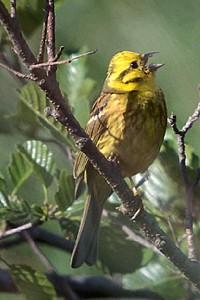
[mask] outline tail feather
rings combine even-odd
[[[105,180],[99,174],[91,165],[91,168],[87,174],[88,194],[85,205],[83,215],[80,226],[75,245],[73,251],[72,255],[71,266],[74,268],[80,267],[84,262],[89,265],[95,264],[97,259],[97,251],[99,231],[100,224],[103,207],[104,203],[109,196],[112,192],[112,190]]]
[[[86,202],[82,219],[80,227],[73,252],[72,257],[71,266],[74,268],[80,267],[85,261],[88,265],[92,265],[96,263],[97,257],[97,249],[99,230],[100,223],[103,207],[104,201],[99,203],[95,203],[95,199],[92,198],[91,195],[88,195]]]

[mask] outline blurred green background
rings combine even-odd
[[[136,51],[142,53],[154,51],[160,51],[151,61],[165,64],[165,66],[157,72],[157,81],[165,94],[169,116],[172,111],[177,115],[178,126],[182,126],[195,109],[199,101],[199,94],[198,87],[200,80],[200,0],[122,0],[57,0],[56,5],[56,37],[57,51],[62,44],[68,54],[89,50],[98,49],[97,53],[87,58],[86,67],[82,68],[80,73],[94,80],[94,87],[89,97],[90,106],[95,101],[102,88],[110,58],[117,52],[124,50]],[[182,287],[182,278],[179,274],[174,276],[172,282],[167,268],[166,259],[159,258],[159,263],[155,260],[153,264],[149,263],[156,256],[150,250],[145,251],[133,243],[128,251],[135,254],[137,258],[133,263],[133,270],[141,263],[141,268],[134,273],[123,276],[123,283],[130,288],[139,288],[158,285],[157,291],[165,295],[170,287],[173,297],[167,299],[181,299]],[[20,119],[15,118],[14,126],[10,121],[9,116],[16,114],[18,94],[17,90],[21,88],[20,82],[1,68],[0,77],[0,145],[1,149],[0,172],[4,172],[17,143],[25,142],[26,138],[20,131]],[[44,1],[38,0],[20,0],[18,4],[18,14],[24,34],[33,52],[37,55],[41,31]],[[101,274],[108,271],[102,270],[99,266],[91,268],[83,267],[77,271],[69,268],[70,255],[59,250],[43,246],[43,251],[61,273],[84,274]],[[11,263],[26,263],[36,268],[43,269],[40,262],[35,257],[27,245],[22,248],[18,245],[14,248],[15,256],[12,249],[2,251],[3,257]],[[168,182],[163,170],[158,167],[159,172],[155,175],[162,181],[163,197],[160,202],[161,193],[159,189],[158,203],[156,214],[166,205],[164,212],[169,214],[170,200],[177,191],[177,182],[174,183],[173,192]],[[29,201],[40,203],[42,195],[41,188],[35,178],[31,178],[20,191],[20,196],[26,199],[28,190]],[[194,149],[195,155],[200,156],[200,141],[199,136],[200,122],[196,122],[192,129],[187,136],[186,140]],[[18,67],[13,54],[1,28],[0,32],[3,42],[0,51],[4,56],[0,57],[1,61],[10,61]],[[77,65],[75,61],[67,67],[59,67],[59,77],[63,91],[73,89],[75,85],[70,86],[67,77],[67,69]],[[54,151],[58,169],[71,167],[61,151],[52,146],[50,150]],[[106,225],[104,245],[101,241],[102,254],[102,261],[107,259],[103,255],[103,247],[109,253],[108,258],[118,260],[109,249],[112,245],[113,241],[109,244],[110,232]],[[45,227],[58,234],[63,235],[59,225],[48,221]],[[164,156],[165,164],[170,161],[170,167],[174,173],[173,167],[176,163],[176,175],[177,179],[177,156],[175,164],[174,153],[170,157]],[[81,107],[82,113],[75,114],[84,126],[87,118],[88,106],[86,110]],[[34,134],[26,123],[23,127],[24,133],[27,128],[28,136],[34,138]],[[153,198],[158,194],[158,190],[150,183],[149,191],[153,193]],[[177,225],[177,236],[183,233],[182,223]],[[161,218],[163,227],[171,233],[167,224]],[[8,5],[10,1],[5,0],[4,3]],[[177,222],[176,213],[173,222]],[[29,122],[29,114],[25,117]],[[168,180],[177,181],[173,177]],[[163,190],[164,181],[167,184]],[[165,199],[167,204],[161,203]],[[114,244],[113,249],[119,246]],[[55,190],[55,185],[50,189]],[[79,96],[75,101],[79,102]],[[23,250],[23,258],[21,254]]]
[[[157,80],[165,93],[169,115],[172,111],[178,116],[178,124],[181,126],[193,111],[199,100],[198,85],[200,81],[200,61],[199,57],[200,49],[200,20],[199,16],[200,6],[200,1],[192,0],[165,1],[155,0],[108,0],[87,0],[83,1],[73,0],[71,1],[65,1],[61,8],[57,10],[57,43],[72,49],[78,49],[85,45],[90,49],[97,49],[100,51],[95,55],[90,57],[88,66],[91,76],[96,80],[97,84],[96,88],[97,94],[101,90],[102,84],[107,68],[110,59],[116,52],[124,50],[131,50],[142,53],[153,51],[161,52],[153,60],[160,63],[165,63],[165,67],[160,70],[157,74]],[[193,131],[189,134],[188,139],[199,154],[200,144],[199,134],[200,124],[195,124]]]

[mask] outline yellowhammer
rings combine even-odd
[[[127,51],[123,51],[115,55],[111,60],[105,82],[100,96],[93,106],[89,120],[86,127],[86,131],[97,147],[102,152],[106,158],[114,158],[119,164],[121,171],[122,177],[128,177],[144,172],[155,159],[162,143],[166,128],[166,107],[163,92],[155,83],[155,71],[163,65],[161,64],[154,64],[146,65],[148,60],[155,52],[151,53],[141,54]],[[74,169],[74,175],[77,180],[77,196],[79,196],[83,179],[86,181],[88,188],[88,194],[80,227],[74,249],[72,255],[72,267],[80,267],[84,262],[90,265],[94,264],[97,259],[97,250],[98,236],[101,217],[104,202],[112,193],[112,189],[93,167],[88,160],[84,153],[80,152],[77,157]]]

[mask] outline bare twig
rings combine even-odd
[[[48,42],[47,47],[48,61],[53,61],[55,56],[55,22],[54,5],[54,1],[52,0],[47,0],[48,4],[48,15],[47,28]]]
[[[192,208],[194,196],[194,190],[200,179],[200,171],[198,171],[196,177],[192,183],[189,182],[186,165],[185,142],[185,136],[188,131],[193,125],[195,121],[197,121],[200,115],[200,103],[199,103],[193,114],[189,117],[187,121],[180,131],[178,128],[176,122],[176,116],[172,113],[169,119],[170,125],[177,137],[178,145],[178,151],[180,168],[184,186],[185,190],[186,200],[185,206],[186,226],[186,236],[188,256],[189,258],[194,260],[196,259],[195,250],[193,231],[193,216],[192,218],[193,213]]]
[[[34,222],[30,222],[17,227],[18,228],[13,228],[2,233],[0,237],[0,240],[7,237],[11,236],[15,234],[18,234],[25,230],[27,230],[34,227],[39,225],[43,223],[41,220],[37,220]]]
[[[39,248],[34,241],[29,233],[30,232],[25,231],[24,230],[23,235],[28,242],[31,247],[31,248],[36,255],[40,260],[45,267],[51,278],[54,278],[56,290],[57,289],[59,292],[61,288],[60,285],[60,275],[56,272],[51,264],[47,258]],[[67,281],[63,289],[64,294],[66,298],[66,299],[75,300],[79,300],[79,297],[76,295],[71,287]]]
[[[0,63],[0,67],[4,68],[6,70],[10,73],[19,78],[24,79],[32,79],[32,76],[29,74],[24,74],[15,70],[8,66],[4,64]]]
[[[55,56],[53,61],[55,62],[58,61],[58,60],[61,56],[64,50],[64,46],[61,46],[58,52]]]
[[[31,248],[36,255],[40,260],[45,267],[48,273],[54,272],[55,271],[53,267],[49,261],[43,253],[36,244],[32,238],[28,231],[23,231],[23,233],[22,233],[25,238],[28,242]]]
[[[40,43],[38,56],[37,57],[37,62],[39,63],[43,62],[44,58],[45,48],[46,39],[47,35],[47,24],[48,20],[47,5],[46,3],[46,7],[44,11],[44,18],[42,32]]]
[[[48,11],[47,30],[47,53],[48,61],[54,61],[55,55],[55,21],[54,4],[54,0],[47,0],[48,4]],[[48,70],[48,75],[54,80],[56,77],[56,72],[57,66],[55,65],[49,65]]]
[[[68,59],[60,61],[50,61],[43,63],[36,64],[32,65],[29,67],[31,70],[36,69],[40,69],[42,67],[48,67],[52,65],[61,65],[71,63],[71,62],[80,58],[94,54],[99,50],[96,49],[85,53],[83,53],[79,55],[77,55]]]
[[[185,125],[182,127],[181,132],[184,132],[186,134],[187,131],[193,126],[194,122],[198,120],[200,116],[200,102],[199,102],[197,107],[194,112],[188,119]]]

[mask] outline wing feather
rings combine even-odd
[[[102,93],[98,99],[93,105],[89,120],[86,126],[85,130],[94,143],[96,145],[101,135],[107,128],[107,118],[105,114],[104,113],[104,109],[106,106],[110,98],[111,94],[107,93]],[[79,152],[76,159],[74,169],[74,177],[77,178],[82,175],[86,168],[88,162],[88,158],[87,157],[83,152]]]

